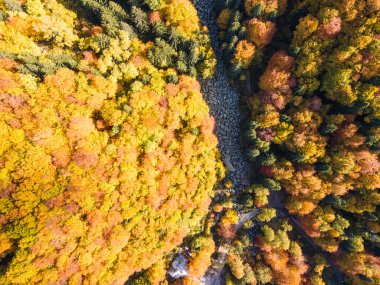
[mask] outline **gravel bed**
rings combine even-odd
[[[252,171],[250,165],[244,156],[240,133],[241,116],[239,108],[239,93],[229,82],[227,71],[223,62],[222,55],[218,40],[218,32],[216,24],[216,16],[214,8],[215,0],[192,0],[198,12],[198,15],[202,24],[208,27],[213,48],[215,52],[218,64],[214,76],[210,79],[201,82],[203,95],[210,108],[210,113],[216,118],[216,132],[219,142],[219,148],[222,159],[228,170],[228,174],[227,178],[233,182],[233,188],[236,192],[249,185],[249,178]]]

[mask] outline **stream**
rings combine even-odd
[[[243,147],[240,135],[241,121],[242,119],[239,107],[240,94],[231,84],[223,60],[218,38],[218,32],[216,24],[216,16],[214,6],[216,0],[192,0],[198,12],[198,15],[202,24],[208,26],[212,46],[216,55],[217,63],[217,67],[214,76],[210,79],[201,81],[202,91],[210,109],[210,113],[215,117],[216,123],[216,133],[219,143],[218,147],[221,153],[221,157],[228,171],[227,178],[232,182],[234,193],[250,185],[249,181],[252,171],[252,169],[243,152]],[[223,284],[223,273],[229,249],[229,243],[219,247],[216,258],[204,277],[203,284],[208,285],[218,285]],[[239,224],[235,226],[238,229],[247,221],[255,216],[260,210],[255,210],[240,217]]]
[[[241,114],[240,115],[239,104],[240,94],[230,83],[225,65],[223,63],[222,54],[219,47],[218,36],[218,32],[216,24],[216,18],[214,6],[215,0],[192,0],[198,11],[198,15],[202,24],[207,26],[209,30],[212,46],[215,52],[218,64],[214,76],[210,79],[201,81],[202,89],[205,99],[210,109],[210,113],[215,117],[216,123],[216,132],[219,142],[218,147],[221,153],[221,157],[228,171],[228,179],[232,181],[233,185],[233,190],[238,191],[249,185],[249,178],[252,172],[251,166],[244,156],[242,142],[240,136]]]

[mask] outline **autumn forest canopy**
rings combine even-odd
[[[0,285],[45,284],[128,284],[157,285],[161,284],[292,285],[380,285],[380,0],[226,0],[204,1],[204,7],[213,11],[212,27],[206,27],[199,19],[200,11],[188,0],[0,0]],[[217,64],[226,70],[230,86],[239,92],[242,155],[251,165],[249,186],[239,190],[217,145],[227,142],[217,138],[217,126],[224,124],[207,104],[207,89],[201,87],[215,78]]]

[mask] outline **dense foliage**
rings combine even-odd
[[[255,184],[241,193],[239,200],[246,210],[262,206],[259,234],[250,239],[243,234],[236,237],[237,249],[229,264],[233,285],[238,281],[247,284],[273,282],[277,284],[329,284],[333,278],[343,278],[347,284],[380,284],[380,163],[379,159],[380,47],[380,1],[349,0],[341,1],[297,1],[280,20],[282,24],[287,23],[279,32],[290,37],[282,44],[288,47],[270,54],[266,68],[258,79],[258,88],[247,99],[250,115],[244,127],[244,136],[247,146],[247,154],[255,166]],[[280,5],[282,1],[235,1],[222,1],[223,9],[218,19],[222,34],[227,28],[227,34],[235,27],[233,15],[240,12],[240,18],[254,17],[247,22],[261,22],[262,13],[269,4]],[[242,55],[251,54],[251,45],[236,45],[234,58],[226,57],[227,63],[242,62]],[[243,256],[244,247],[255,247],[257,252],[254,259]],[[309,251],[307,245],[300,248],[297,241],[303,239],[307,238],[313,249]],[[293,225],[291,230],[286,230],[283,225],[284,218]],[[276,218],[271,208],[276,208],[284,217]],[[255,61],[250,59],[248,64],[241,66],[254,69]],[[254,2],[256,6],[253,10],[246,9]],[[257,50],[259,46],[257,40],[253,42]],[[227,36],[224,44],[230,44]],[[245,33],[245,40],[250,40]]]
[[[209,39],[206,27],[200,25],[195,8],[188,0],[158,0],[136,1],[116,1],[120,4],[112,1],[92,0],[80,0],[79,11],[92,12],[96,18],[105,30],[106,35],[102,40],[107,41],[108,37],[114,35],[120,29],[130,34],[137,33],[140,39],[153,41],[154,45],[150,46],[147,55],[152,64],[159,68],[175,68],[179,74],[188,74],[194,77],[199,75],[205,78],[211,76],[214,70],[216,62],[213,52],[210,46]],[[105,2],[110,2],[106,6]]]
[[[213,72],[215,60],[206,35],[207,30],[199,25],[194,7],[186,0],[131,2],[125,7],[111,1],[0,0],[0,284],[122,284],[135,272],[152,266],[147,274],[154,285],[165,277],[165,255],[181,244],[184,237],[201,228],[200,223],[207,213],[213,186],[224,171],[216,148],[217,140],[213,133],[214,121],[200,91],[200,86],[194,76],[198,73],[207,77]],[[212,250],[212,244],[199,238],[200,247]]]
[[[215,256],[221,255],[225,284],[272,284],[297,285],[350,284],[365,285],[380,284],[380,4],[377,0],[218,0],[215,6],[222,50],[231,78],[249,95],[244,97],[246,116],[242,134],[248,158],[254,166],[253,185],[236,194],[228,180],[210,207],[214,185],[224,174],[213,132],[215,123],[202,96],[197,78],[212,77],[216,62],[205,26],[200,25],[195,9],[189,0],[66,0],[0,0],[0,284],[125,284],[200,284]],[[186,276],[174,279],[168,275],[177,257],[186,257]]]
[[[222,48],[225,60],[229,68],[230,76],[235,79],[239,77],[243,71],[250,67],[255,66],[262,62],[263,58],[264,49],[271,41],[277,31],[275,19],[286,11],[287,0],[265,0],[225,1],[221,0],[217,1],[216,8],[218,13],[217,24],[220,31],[220,38],[222,41]]]

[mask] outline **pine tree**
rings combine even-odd
[[[264,9],[264,5],[261,3],[257,4],[257,5],[253,7],[252,12],[250,14],[252,17],[257,18],[263,13]]]
[[[110,38],[110,37],[104,34],[100,34],[95,37],[95,40],[101,50],[105,49],[109,46]]]
[[[178,60],[176,63],[176,67],[177,71],[181,74],[187,73],[188,69],[187,64],[182,61]]]
[[[198,73],[196,67],[192,66],[190,66],[189,69],[189,75],[195,78],[197,77]]]
[[[253,143],[257,136],[256,128],[252,126],[251,126],[249,127],[248,127],[244,130],[243,135],[244,141],[246,141],[248,143]]]
[[[159,20],[157,21],[155,21],[153,27],[153,32],[158,36],[156,37],[165,38],[167,37],[169,32],[167,27],[166,26],[163,21]]]
[[[136,26],[139,32],[143,33],[147,33],[149,30],[149,23],[147,14],[142,9],[135,6],[133,6],[131,10],[131,18],[133,22]]]
[[[108,35],[112,36],[116,36],[120,27],[118,19],[112,14],[112,12],[104,8],[101,14],[101,22],[102,26],[104,26]]]
[[[159,9],[160,7],[160,0],[144,0],[144,3],[151,9],[149,10],[153,10],[154,11]]]
[[[130,39],[134,38],[136,35],[134,30],[132,26],[127,23],[123,21],[121,21],[120,24],[120,28],[128,33]]]
[[[200,57],[198,45],[197,43],[193,42],[188,53],[189,55],[189,65],[192,66],[196,64],[199,61]]]
[[[173,48],[177,50],[179,47],[179,46],[183,40],[182,41],[181,35],[180,35],[175,27],[170,27],[168,31],[168,37],[169,41]]]
[[[265,154],[261,154],[257,159],[257,163],[260,165],[267,166],[273,165],[276,161],[276,158],[274,154],[272,153],[263,153]]]
[[[155,65],[162,68],[168,67],[172,65],[174,60],[174,56],[176,55],[176,51],[164,40],[158,37],[155,41],[155,46],[154,46],[150,49],[148,53],[148,57],[152,62]]]
[[[166,78],[167,82],[170,83],[177,84],[179,79],[178,80],[178,76],[174,74],[170,74],[172,75],[168,75]]]
[[[149,74],[144,74],[141,78],[141,82],[142,82],[146,85],[150,83],[151,77]]]
[[[126,21],[129,18],[127,13],[126,12],[119,4],[113,1],[109,1],[108,5],[109,5],[110,10],[122,20]]]
[[[325,135],[330,134],[336,131],[338,127],[334,124],[330,123],[322,123],[318,130],[322,135]]]
[[[269,178],[265,178],[262,183],[264,187],[265,187],[273,191],[280,191],[281,189],[281,187],[280,183],[274,180]]]
[[[247,157],[250,161],[254,162],[259,155],[260,155],[260,151],[257,149],[249,149],[247,153]]]
[[[243,71],[242,67],[240,63],[234,63],[230,66],[229,71],[229,73],[232,78],[238,78],[242,72]]]

